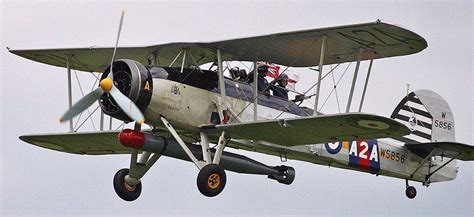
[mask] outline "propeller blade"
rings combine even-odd
[[[96,101],[97,101],[104,92],[100,87],[99,87],[82,98],[77,102],[60,118],[60,122],[63,122],[71,119],[79,114],[86,109]]]
[[[111,94],[115,101],[118,105],[131,119],[135,121],[139,124],[143,124],[145,120],[143,115],[139,108],[126,96],[121,93],[120,90],[113,86],[109,93]]]
[[[122,27],[124,15],[125,11],[122,11],[121,16],[118,32],[114,49],[111,61],[110,70],[109,76],[110,75],[112,75],[111,78],[113,79],[113,71],[112,69],[114,60],[115,60],[116,51],[118,46],[120,35]]]

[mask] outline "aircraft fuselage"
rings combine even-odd
[[[438,165],[424,165],[412,176],[414,172],[424,159],[405,148],[396,141],[388,139],[348,141],[336,142],[332,144],[317,144],[288,147],[266,142],[255,142],[248,140],[233,140],[227,145],[234,148],[257,152],[329,166],[387,176],[423,182],[425,181],[425,176],[431,171],[435,170]],[[165,79],[155,79],[153,81],[153,92],[151,101],[145,112],[147,124],[161,128],[162,124],[159,116],[164,116],[178,129],[199,132],[199,125],[212,123],[214,116],[218,115],[217,105],[221,99],[220,93],[216,90],[206,90],[189,85]],[[253,121],[253,104],[248,100],[250,96],[244,96],[240,99],[228,96],[225,100],[229,108],[233,109],[240,119],[244,122]],[[261,102],[258,107],[258,120],[280,118],[286,118],[309,115],[307,108],[304,112],[291,110],[293,113],[276,109],[275,106],[270,107]],[[454,165],[444,167],[430,178],[430,182],[453,180],[456,176],[458,168]],[[244,84],[238,82],[226,81],[227,91],[233,84],[238,93]],[[261,95],[259,99],[263,97],[281,104],[295,105],[294,103]],[[236,121],[231,115],[230,122]]]

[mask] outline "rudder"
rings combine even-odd
[[[418,90],[408,94],[406,97],[404,97],[392,113],[391,118],[392,118],[403,123],[411,129],[412,133],[400,139],[401,142],[412,144],[430,142],[455,141],[455,133],[454,116],[447,102],[438,94],[430,90]]]

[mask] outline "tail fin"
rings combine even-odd
[[[405,143],[411,144],[431,142],[450,142],[455,141],[455,130],[453,114],[447,102],[438,94],[429,90],[418,90],[408,94],[407,96],[403,98],[391,115],[392,118],[406,124],[413,132],[409,135],[405,136],[399,140]]]
[[[417,90],[412,92],[402,99],[390,117],[408,125],[411,130],[411,134],[398,139],[407,144],[412,144],[436,142],[455,142],[455,127],[453,114],[447,102],[438,94],[429,90]],[[454,160],[434,174],[429,179],[430,182],[436,182],[452,180],[456,178],[458,170],[456,166],[456,160]],[[435,171],[451,158],[433,156],[430,160],[430,167],[429,171]]]

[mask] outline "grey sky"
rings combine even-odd
[[[279,158],[241,151],[237,152],[271,165],[287,164],[296,168],[296,180],[291,186],[285,186],[261,176],[242,175],[229,172],[226,189],[216,198],[206,198],[198,192],[195,181],[198,172],[192,163],[162,157],[143,179],[143,191],[141,197],[133,203],[127,203],[118,198],[112,187],[112,177],[118,169],[129,166],[129,156],[82,156],[50,151],[21,142],[17,136],[25,134],[61,132],[67,131],[67,124],[60,125],[57,120],[67,107],[67,70],[30,61],[8,53],[6,46],[17,49],[30,48],[86,47],[94,45],[113,46],[121,9],[126,10],[120,45],[148,45],[180,41],[210,41],[296,30],[373,21],[379,18],[405,27],[423,36],[428,41],[428,48],[418,54],[375,61],[364,108],[366,112],[389,116],[405,92],[406,84],[411,83],[411,89],[430,89],[436,91],[450,104],[455,116],[457,141],[472,144],[473,102],[472,75],[473,1],[366,1],[362,2],[340,1],[234,1],[225,3],[218,1],[131,1],[127,2],[73,1],[66,3],[59,1],[1,1],[1,13],[1,115],[0,148],[1,156],[0,215],[208,215],[253,215],[257,216],[294,215],[335,215],[387,215],[472,216],[474,212],[473,196],[473,163],[459,162],[460,172],[454,182],[434,183],[428,189],[415,182],[418,192],[416,200],[407,200],[404,194],[405,184],[403,180],[325,167],[297,161],[279,162]],[[308,71],[295,70],[302,76],[297,88],[302,90],[309,87],[317,75]],[[340,90],[341,106],[345,107],[348,88]],[[364,62],[357,89],[359,94],[367,66]],[[338,112],[335,105],[328,105],[322,112],[329,113]],[[348,87],[353,69],[349,70],[343,81]],[[328,94],[331,87],[328,83],[322,94]],[[76,90],[75,99],[81,95]]]

